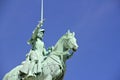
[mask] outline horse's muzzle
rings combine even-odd
[[[79,47],[76,47],[72,48],[73,51],[76,52],[78,48]]]

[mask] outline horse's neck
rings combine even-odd
[[[67,52],[68,54],[68,49],[65,49],[64,45],[64,41],[60,40],[59,40],[55,46],[53,52],[51,53],[57,56],[55,57],[59,57],[63,65],[65,63],[66,59],[64,56],[66,56]]]
[[[65,42],[64,39],[60,39],[56,44],[53,50],[53,52],[57,52],[55,53],[59,55],[64,55],[69,52],[69,49],[65,48],[65,44],[64,46]]]
[[[57,44],[55,46],[54,51],[59,52],[64,52],[63,45],[63,43],[61,39],[58,43],[57,41]]]

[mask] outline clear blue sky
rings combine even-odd
[[[78,43],[79,47],[80,46],[78,50],[71,59],[67,61],[67,71],[64,80],[120,80],[120,1],[118,0],[44,0],[45,4],[44,13],[45,11],[45,23],[43,27],[45,30],[44,40],[46,48],[55,44],[60,37],[69,29],[75,32]],[[0,61],[0,80],[2,79],[2,78],[5,74],[16,66],[20,64],[25,58],[26,53],[30,51],[30,46],[26,44],[27,40],[31,37],[32,32],[38,23],[40,19],[40,0],[0,0],[0,56],[1,54]]]

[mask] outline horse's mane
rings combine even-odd
[[[60,38],[59,39],[55,45],[53,50],[55,51],[58,45],[61,44],[63,44],[61,43],[67,39],[72,37],[72,33],[68,32],[65,34]]]

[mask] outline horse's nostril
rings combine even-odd
[[[76,46],[71,50],[76,51],[78,48],[78,46]]]
[[[75,51],[78,49],[76,48],[71,49],[74,51]]]

